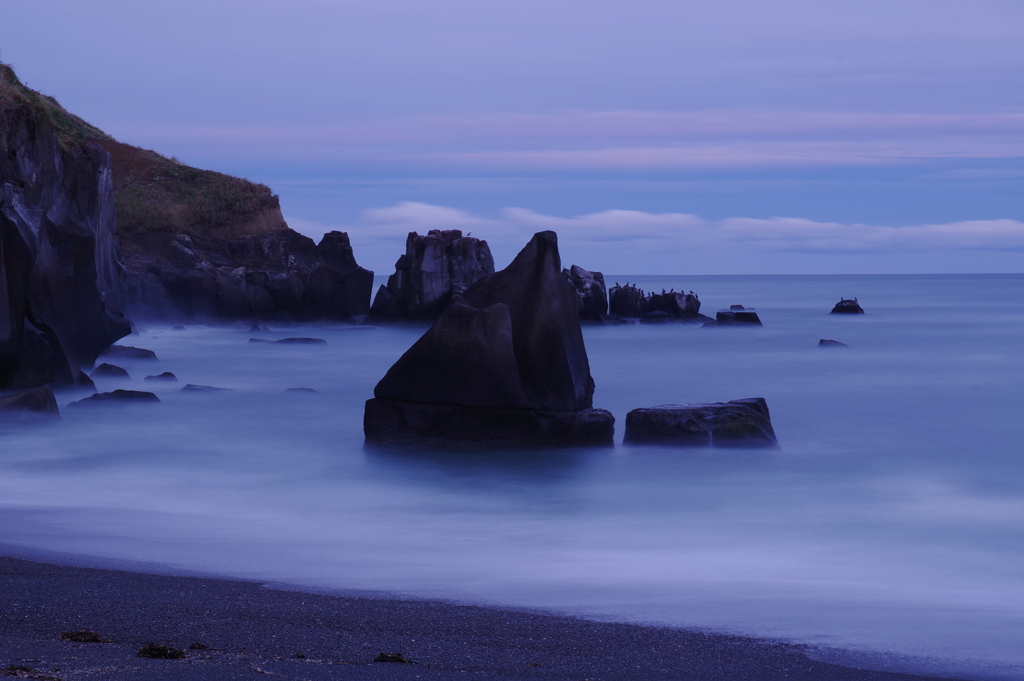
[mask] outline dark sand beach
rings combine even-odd
[[[926,677],[853,669],[810,659],[798,645],[666,628],[597,622],[575,618],[434,602],[348,597],[271,589],[257,582],[147,574],[51,564],[0,557],[0,676],[42,679],[146,680],[151,679],[249,679],[275,676],[288,679],[670,679],[711,681],[832,680],[898,681]],[[136,656],[139,650],[151,642],[184,650],[184,659],[149,659]],[[62,633],[90,630],[108,642],[91,643],[62,640]],[[374,662],[380,653],[396,653],[414,663]]]

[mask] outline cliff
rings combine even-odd
[[[86,149],[103,160],[104,204],[110,226],[101,229],[108,240],[115,234],[113,220],[116,214],[116,243],[108,264],[117,275],[106,280],[109,305],[131,317],[163,320],[222,319],[285,320],[358,320],[368,314],[373,274],[357,265],[347,235],[336,231],[318,243],[289,229],[282,215],[278,198],[267,186],[217,172],[195,168],[157,153],[121,143],[63,109],[54,99],[24,87],[8,66],[1,66],[0,98],[11,111],[22,107],[30,118],[48,129],[61,153],[75,155]],[[38,179],[43,183],[60,180],[48,175]],[[12,175],[14,186],[24,178]],[[91,171],[80,168],[83,179]]]
[[[65,111],[55,100],[25,88],[8,65],[0,64],[0,389],[32,387],[45,384],[70,385],[89,381],[82,373],[104,349],[131,330],[122,314],[125,270],[120,266],[115,230],[114,188],[110,153],[91,140],[105,140],[103,133]]]
[[[131,317],[180,320],[198,319],[309,320],[320,319],[357,320],[368,314],[373,274],[357,265],[346,233],[332,232],[319,243],[288,228],[282,215],[278,198],[264,185],[212,171],[197,169],[160,155],[106,138],[95,140],[112,156],[119,239],[127,275],[126,308]]]

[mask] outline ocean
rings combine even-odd
[[[114,360],[130,372],[131,380],[97,379],[98,389],[130,388],[156,391],[163,403],[86,409],[65,406],[85,393],[58,394],[63,419],[52,424],[0,428],[0,547],[6,553],[184,574],[197,573],[262,580],[278,587],[403,596],[569,613],[597,619],[661,624],[806,642],[816,657],[863,666],[993,679],[1024,678],[1024,274],[904,276],[608,276],[607,281],[697,292],[707,314],[736,303],[757,309],[764,328],[705,328],[686,324],[587,326],[584,333],[596,386],[594,405],[611,410],[617,420],[615,448],[451,453],[363,451],[362,409],[376,382],[426,327],[271,324],[268,333],[250,333],[247,325],[169,327],[141,322],[141,332],[120,342],[154,350],[160,361]],[[781,448],[774,450],[682,449],[621,444],[626,412],[639,406],[766,397]],[[327,345],[249,344],[252,338],[323,337]],[[858,297],[866,315],[828,315],[840,297]],[[171,370],[181,382],[154,385],[143,376]],[[185,383],[230,388],[214,392],[182,392]],[[849,348],[818,348],[821,338],[843,341]]]

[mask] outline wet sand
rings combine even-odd
[[[222,680],[276,677],[288,679],[584,679],[740,681],[806,680],[887,681],[931,678],[848,668],[810,659],[800,646],[762,640],[657,627],[597,622],[576,618],[433,602],[340,596],[271,589],[255,582],[199,577],[182,577],[67,566],[0,557],[0,674],[40,679],[168,680]],[[149,642],[183,649],[184,659],[146,659],[136,653]],[[91,630],[108,642],[83,643],[61,640],[63,632]],[[413,663],[373,661],[381,653],[396,653]]]

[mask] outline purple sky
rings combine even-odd
[[[566,260],[613,273],[1024,272],[1024,3],[1017,1],[656,0],[527,0],[221,1],[0,0],[0,59],[13,64],[23,79],[118,138],[198,165],[264,181],[279,193],[290,225],[314,236],[331,227],[350,231],[361,263],[382,273],[392,269],[406,231],[460,226],[490,240],[502,265],[536,228],[557,228]]]

